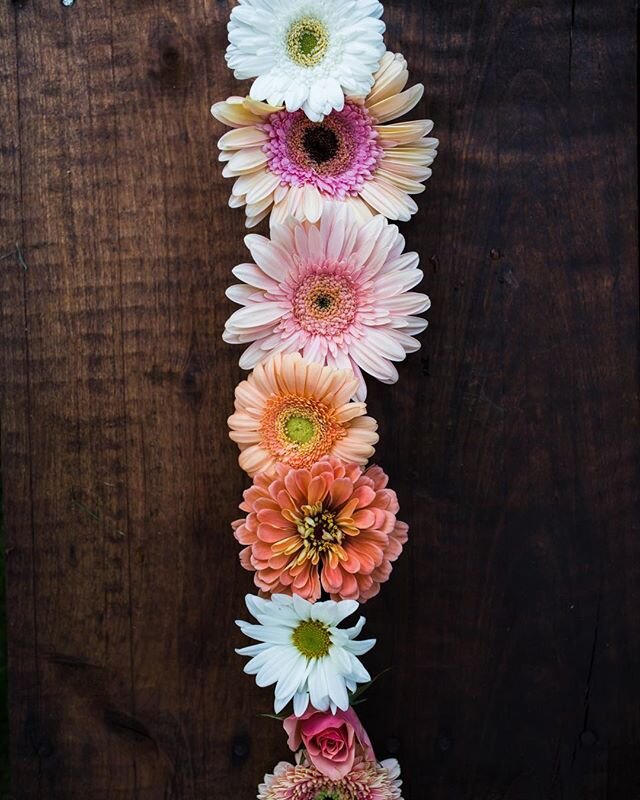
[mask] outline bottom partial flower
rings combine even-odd
[[[264,783],[259,786],[258,800],[402,800],[399,763],[394,759],[386,760],[380,763],[364,761],[357,761],[350,772],[343,779],[333,780],[325,776],[309,763],[303,752],[296,757],[297,765],[282,762],[277,765],[273,775],[266,775]]]

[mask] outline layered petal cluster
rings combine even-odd
[[[357,640],[365,622],[362,616],[352,628],[340,628],[340,623],[358,610],[358,603],[353,601],[310,603],[297,596],[274,595],[269,601],[247,594],[246,605],[259,624],[236,621],[244,634],[259,643],[237,650],[239,654],[251,657],[244,670],[248,674],[255,675],[257,684],[262,687],[275,685],[274,710],[278,713],[293,701],[294,715],[301,718],[310,704],[319,711],[349,709],[349,692],[354,692],[358,684],[370,681],[370,676],[357,657],[374,647],[375,640]]]
[[[404,253],[405,240],[395,225],[389,224],[384,216],[377,215],[362,225],[344,204],[327,208],[318,224],[289,220],[289,224],[272,226],[271,239],[253,234],[244,239],[254,261],[236,266],[232,273],[243,282],[230,287],[226,295],[241,306],[227,321],[223,338],[228,343],[249,345],[240,359],[241,368],[250,369],[275,353],[299,352],[305,359],[324,365],[353,371],[358,380],[356,396],[359,401],[367,398],[363,372],[387,384],[399,380],[395,364],[421,347],[417,337],[427,326],[427,321],[418,315],[430,307],[427,294],[411,291],[423,278],[417,253]]]
[[[364,95],[371,89],[374,74],[385,51],[383,36],[385,26],[381,19],[383,8],[378,0],[319,0],[311,4],[306,0],[239,0],[239,4],[233,9],[228,27],[229,41],[226,58],[237,79],[256,78],[251,88],[251,98],[260,101],[266,100],[272,105],[285,104],[290,113],[301,109],[311,120],[319,122],[334,109],[341,110],[344,106],[345,94]]]
[[[323,774],[310,763],[302,753],[295,765],[281,761],[275,768],[273,774],[267,774],[263,782],[259,787],[258,800],[402,800],[400,769],[398,762],[394,759],[385,760],[380,763],[358,760],[345,778],[333,779]]]
[[[388,487],[388,477],[380,467],[374,465],[365,471],[360,466],[329,457],[316,462],[310,469],[292,469],[279,463],[275,469],[275,479],[263,473],[256,476],[252,487],[245,491],[241,508],[247,515],[233,524],[236,539],[244,546],[240,558],[245,569],[255,572],[255,584],[266,594],[295,594],[311,601],[320,600],[322,589],[335,600],[367,601],[379,592],[381,583],[387,580],[407,538],[407,525],[395,519],[399,506],[396,493]]]
[[[376,421],[366,415],[366,404],[351,401],[359,383],[351,371],[324,367],[306,360],[296,353],[286,355],[278,354],[268,361],[258,365],[247,379],[235,388],[235,413],[229,418],[230,438],[237,443],[241,451],[239,459],[240,466],[252,477],[260,472],[275,476],[275,466],[279,461],[295,468],[309,468],[326,455],[334,455],[346,461],[364,465],[373,454],[378,438]]]
[[[232,524],[243,568],[253,573],[260,596],[246,595],[245,602],[253,621],[235,621],[252,643],[235,651],[248,659],[244,669],[262,687],[273,686],[275,713],[293,704],[284,725],[296,763],[279,763],[259,787],[258,800],[402,800],[399,764],[394,760],[378,762],[370,739],[351,705],[358,686],[372,680],[359,658],[375,646],[375,639],[360,640],[365,618],[346,628],[341,625],[387,581],[408,537],[408,526],[398,519],[399,501],[380,466],[367,466],[378,441],[377,422],[367,414],[365,375],[390,385],[399,379],[396,364],[421,347],[417,337],[427,326],[428,295],[413,291],[423,278],[417,253],[404,253],[405,241],[393,221],[409,221],[418,209],[414,196],[423,192],[440,142],[430,136],[434,123],[426,119],[399,121],[423,99],[423,84],[410,87],[405,57],[385,50],[380,0],[236,0],[228,27],[227,63],[238,79],[254,79],[247,97],[234,96],[211,106],[212,115],[231,129],[218,142],[224,177],[234,179],[229,206],[244,209],[248,229],[270,217],[271,238],[251,234],[244,239],[253,259],[232,269],[238,282],[227,289],[227,297],[240,306],[225,323],[224,341],[244,346],[239,366],[251,372],[235,389],[235,412],[228,418],[229,436],[240,448],[239,464],[253,480],[240,505],[243,516]]]
[[[351,96],[321,122],[314,122],[302,111],[295,111],[252,97],[230,97],[227,101],[214,104],[211,109],[212,115],[232,129],[219,140],[220,158],[225,164],[223,176],[235,179],[229,203],[231,207],[246,207],[247,226],[252,227],[271,214],[271,224],[283,223],[290,215],[301,220],[318,221],[326,208],[337,203],[346,203],[363,223],[376,213],[398,221],[408,221],[418,208],[412,196],[424,192],[424,182],[432,175],[431,166],[437,154],[438,140],[429,136],[433,126],[432,120],[397,121],[419,104],[424,92],[422,83],[406,89],[409,77],[406,61],[402,55],[386,52],[372,88],[365,98]]]
[[[283,724],[288,736],[288,745],[295,754],[303,745],[310,763],[324,775],[334,779],[342,779],[351,771],[357,758],[375,762],[376,758],[370,739],[355,711],[351,708],[346,711],[339,710],[334,714],[310,708],[300,718],[291,716],[284,720]]]

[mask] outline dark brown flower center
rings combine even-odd
[[[329,309],[333,304],[333,298],[328,295],[324,294],[319,294],[315,299],[315,304],[318,309],[323,311]]]
[[[323,164],[331,160],[337,155],[339,148],[339,142],[336,133],[328,127],[321,124],[309,126],[303,135],[303,146],[309,158],[318,164]]]

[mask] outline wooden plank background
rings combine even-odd
[[[374,672],[392,666],[361,710],[380,756],[397,755],[405,771],[407,800],[637,800],[640,796],[640,561],[638,481],[638,307],[635,91],[636,3],[622,0],[387,0],[388,47],[403,51],[428,92],[419,110],[434,119],[442,148],[416,222],[404,228],[410,247],[421,251],[433,307],[422,353],[408,358],[397,387],[373,387],[369,406],[381,423],[380,461],[391,475],[412,530],[411,542],[389,585],[365,610],[379,643],[366,662]],[[253,797],[261,775],[288,752],[277,723],[256,715],[270,709],[271,694],[255,687],[231,649],[241,643],[233,623],[253,582],[240,568],[230,527],[244,484],[226,428],[240,351],[221,342],[231,267],[244,259],[242,213],[230,211],[214,144],[222,128],[209,117],[209,103],[239,91],[223,59],[230,6],[225,0],[78,0],[68,8],[56,0],[3,0],[0,10],[1,382],[2,471],[7,537],[13,797],[59,800],[238,800]]]

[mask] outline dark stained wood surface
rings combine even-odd
[[[370,409],[382,423],[378,459],[391,475],[413,535],[392,580],[364,610],[379,644],[366,661],[374,672],[393,665],[361,710],[380,756],[397,755],[404,767],[406,800],[637,800],[640,796],[640,557],[638,481],[638,310],[635,69],[636,11],[633,0],[388,0],[388,48],[403,51],[428,91],[420,109],[435,120],[442,147],[416,221],[403,228],[410,246],[421,251],[433,307],[422,353],[408,358],[396,387],[371,387]],[[7,540],[13,795],[18,800],[237,800],[254,797],[258,781],[288,750],[278,723],[256,715],[270,710],[271,692],[258,690],[231,649],[241,643],[234,625],[252,578],[241,570],[230,527],[244,484],[226,428],[240,353],[219,338],[232,305],[224,297],[232,266],[244,259],[242,213],[230,210],[214,144],[222,128],[209,117],[209,103],[240,91],[223,59],[230,2],[219,0],[79,0],[67,9],[56,0],[4,1],[0,7],[1,383],[2,472]]]

